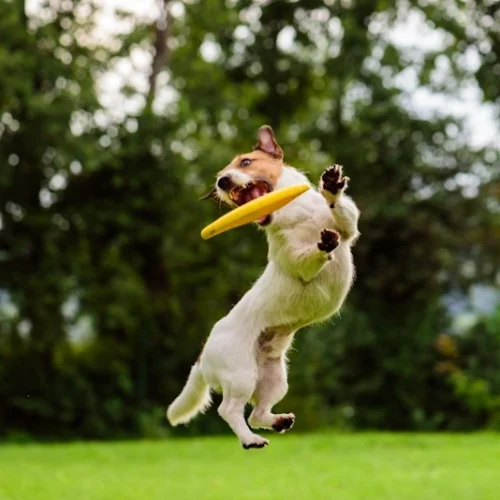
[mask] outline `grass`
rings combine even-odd
[[[452,500],[482,500],[499,498],[500,472],[500,435],[491,434],[449,435],[368,433],[364,434],[322,434],[304,435],[292,434],[283,436],[274,436],[268,449],[243,451],[233,437],[179,439],[152,442],[86,443],[47,445],[5,445],[0,448],[0,500],[121,500],[125,499],[170,500],[308,499],[321,500],[343,499]]]

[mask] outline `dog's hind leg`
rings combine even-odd
[[[245,449],[254,448],[260,448],[264,447],[268,444],[268,440],[252,432],[249,428],[245,420],[244,414],[245,406],[251,397],[256,384],[249,384],[250,380],[245,380],[245,377],[241,377],[236,374],[232,374],[232,381],[223,387],[223,399],[218,409],[219,415],[225,420],[236,435]],[[234,379],[240,380],[241,384],[235,383]]]
[[[255,392],[253,396],[255,407],[249,418],[249,425],[254,428],[274,429],[277,432],[284,432],[288,430],[293,426],[295,418],[294,413],[282,414],[273,414],[271,411],[273,406],[281,400],[286,395],[288,388],[286,363],[283,355],[276,358],[267,358],[262,360],[259,370],[260,375]]]

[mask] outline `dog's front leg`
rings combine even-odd
[[[320,234],[320,241],[308,249],[304,252],[300,253],[296,256],[296,267],[302,279],[307,282],[314,278],[332,258],[331,253],[339,245],[339,235],[336,231],[325,229]]]
[[[286,241],[282,243],[281,249],[277,252],[276,259],[283,268],[287,270],[290,274],[299,278],[306,282],[311,281],[323,268],[332,258],[331,252],[339,245],[339,234],[335,231],[329,229],[325,229],[320,233],[317,243],[310,244],[311,237],[309,229],[298,228],[288,231],[283,235]]]
[[[358,223],[360,212],[353,200],[344,193],[349,181],[349,177],[343,176],[343,171],[341,165],[333,165],[325,170],[321,178],[319,189],[326,200],[331,209],[336,222],[337,228],[342,238],[346,240],[357,238],[359,236],[358,227]]]

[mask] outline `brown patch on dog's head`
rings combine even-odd
[[[272,129],[269,125],[264,125],[259,129],[258,136],[258,142],[253,151],[248,153],[238,155],[222,170],[218,173],[218,178],[222,177],[226,172],[235,171],[246,174],[254,179],[265,179],[274,187],[275,187],[281,175],[283,167],[283,151],[277,142]]]
[[[259,150],[254,150],[254,151],[240,155],[234,158],[229,165],[222,170],[218,175],[219,178],[228,172],[236,170],[249,176],[255,179],[265,179],[269,181],[273,187],[275,186],[282,173],[283,163],[280,159],[275,158]]]
[[[283,158],[283,151],[277,142],[271,127],[265,124],[258,131],[258,143],[251,152],[238,155],[223,169],[218,173],[215,187],[201,199],[211,199],[232,207],[240,206],[256,198],[264,195],[274,190],[281,176],[284,167]],[[272,219],[272,214],[258,220],[259,225],[268,225]]]

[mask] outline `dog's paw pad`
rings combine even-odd
[[[337,247],[339,243],[339,235],[336,231],[325,229],[321,233],[321,239],[319,243],[318,241],[318,246],[319,250],[329,253],[333,251]]]
[[[279,433],[283,433],[289,430],[293,427],[295,420],[295,414],[289,414],[287,415],[282,415],[278,416],[272,427],[273,427],[273,430]]]
[[[350,179],[347,177],[343,176],[343,171],[342,166],[336,164],[326,169],[321,178],[322,182],[321,188],[326,191],[327,191],[333,195],[336,195],[342,192],[347,186]]]
[[[253,441],[242,443],[243,448],[247,450],[249,449],[256,448],[254,449],[262,448],[266,447],[269,443],[269,441],[259,436],[256,436],[256,437]]]

